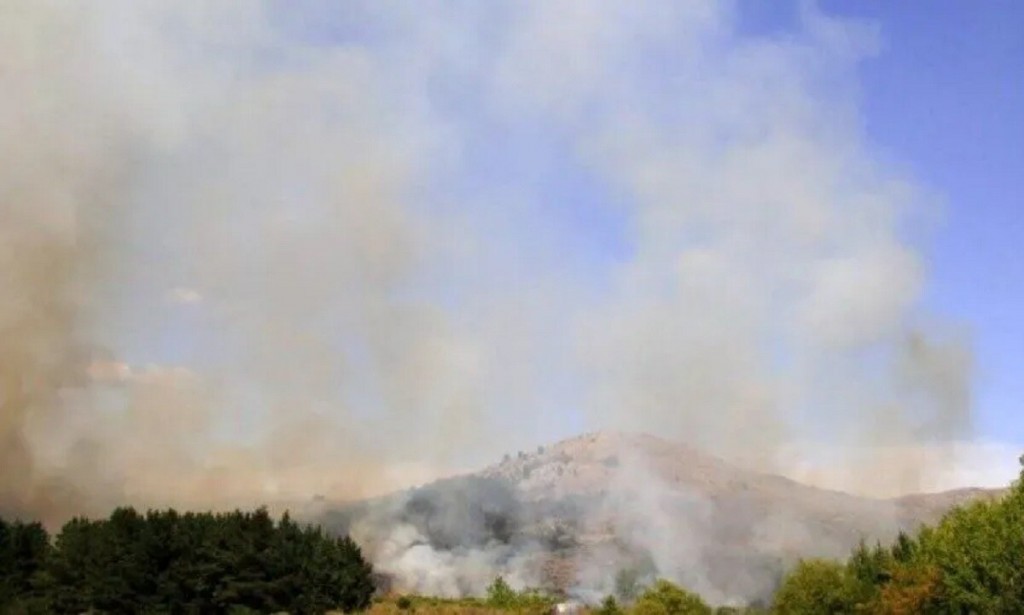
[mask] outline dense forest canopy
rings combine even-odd
[[[192,613],[261,612],[321,613],[333,609],[353,611],[368,607],[373,591],[370,567],[353,540],[326,535],[321,529],[299,525],[286,515],[276,523],[263,508],[253,512],[181,514],[174,510],[140,513],[131,508],[119,508],[102,521],[77,518],[66,523],[52,541],[41,524],[0,521],[0,612],[79,613]]]

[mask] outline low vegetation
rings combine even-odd
[[[514,613],[525,615],[545,615],[553,612],[559,603],[558,598],[536,590],[514,591],[500,576],[489,586],[485,597],[473,597],[450,599],[420,596],[402,596],[382,598],[375,602],[371,612],[399,615],[403,612],[413,612],[419,615],[496,615]],[[571,605],[570,615],[574,612],[580,615],[710,615],[716,612],[702,601],[700,597],[665,580],[659,580],[638,594],[637,599],[627,606],[622,606],[614,597],[609,596],[599,605]]]
[[[400,615],[404,613],[415,613],[419,615],[445,615],[449,614],[470,615],[479,615],[511,612],[526,615],[543,615],[551,612],[557,602],[556,598],[537,590],[530,589],[515,591],[502,577],[498,577],[488,588],[485,597],[443,598],[431,596],[407,595],[386,597],[376,600],[371,608],[371,613]]]

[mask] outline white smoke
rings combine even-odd
[[[764,469],[803,471],[787,452],[807,441],[838,451],[871,450],[880,444],[905,450],[898,472],[875,473],[858,452],[830,459],[829,484],[860,490],[867,474],[878,492],[916,489],[948,471],[956,456],[928,453],[971,438],[969,339],[930,319],[919,305],[928,265],[919,245],[932,218],[926,192],[878,157],[860,126],[857,63],[877,50],[877,33],[865,24],[831,18],[808,3],[795,31],[783,37],[742,35],[735,5],[716,1],[595,3],[572,0],[472,3],[111,1],[85,8],[69,1],[0,1],[0,263],[0,372],[0,506],[57,520],[127,502],[143,505],[223,506],[324,495],[342,500],[364,497],[493,457],[495,441],[512,448],[592,425],[652,431]],[[392,528],[385,559],[413,576],[412,586],[447,594],[478,590],[483,576],[457,582],[465,569],[520,571],[522,551],[437,549],[402,525]],[[704,510],[698,500],[683,523],[619,528],[649,549],[660,568],[704,588],[700,567],[660,557],[656,535],[667,532],[699,553]],[[654,521],[670,495],[656,490],[631,502]],[[610,227],[597,239],[580,220]]]

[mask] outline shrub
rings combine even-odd
[[[813,559],[801,561],[786,577],[776,593],[774,601],[774,610],[781,614],[806,615],[819,614],[846,613],[854,611],[853,583],[846,567],[840,563],[824,560]]]
[[[623,612],[614,596],[609,595],[604,598],[600,605],[595,611],[595,615],[622,615]]]
[[[551,596],[545,595],[536,590],[525,590],[517,592],[499,575],[487,589],[485,604],[491,608],[500,609],[523,610],[537,611],[546,610],[554,605],[555,601]]]
[[[635,568],[626,568],[619,570],[615,577],[614,584],[615,596],[620,600],[627,603],[633,602],[640,594],[643,588],[641,584],[639,571]]]
[[[633,607],[632,612],[636,615],[711,615],[712,609],[697,595],[681,588],[664,579],[659,579],[655,584],[640,595]]]
[[[487,589],[487,601],[488,605],[498,608],[508,608],[515,604],[517,597],[516,593],[501,576],[498,576]]]

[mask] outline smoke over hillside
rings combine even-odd
[[[276,2],[112,1],[86,8],[70,1],[0,1],[0,434],[0,509],[54,521],[120,504],[216,507],[324,495],[345,500],[377,494],[491,458],[496,440],[511,449],[598,425],[656,432],[744,463],[788,472],[793,450],[813,443],[844,487],[885,492],[914,489],[947,470],[946,444],[970,438],[970,353],[962,332],[923,314],[917,304],[927,273],[919,248],[935,218],[922,190],[874,155],[860,128],[855,68],[878,45],[869,25],[831,19],[807,4],[799,33],[777,38],[740,35],[735,6],[715,1],[602,4],[570,1],[507,3]],[[845,453],[883,445],[900,471],[882,473]]]
[[[743,469],[690,447],[648,435],[604,431],[570,439],[527,453],[521,452],[483,470],[349,506],[323,502],[315,520],[356,538],[394,591],[436,595],[480,595],[499,573],[513,585],[563,591],[592,603],[623,591],[623,577],[645,584],[658,577],[672,578],[717,604],[748,604],[769,599],[786,568],[802,557],[844,557],[861,541],[892,540],[899,530],[914,532],[921,523],[933,523],[952,506],[972,499],[998,496],[1000,491],[966,490],[889,499],[867,498],[808,486],[779,476]]]

